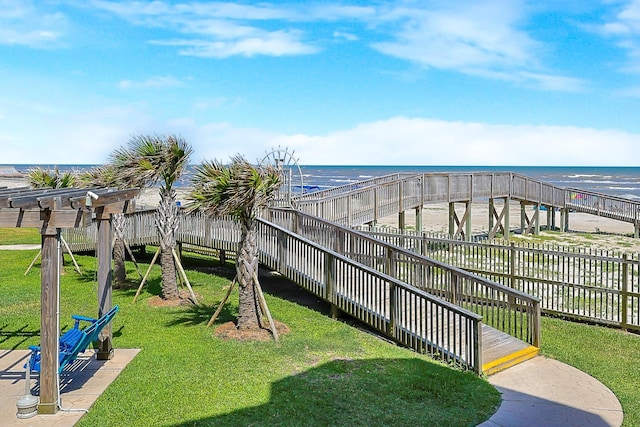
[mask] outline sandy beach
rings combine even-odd
[[[576,245],[609,249],[615,249],[628,252],[640,252],[640,239],[632,238],[634,230],[633,224],[581,213],[571,213],[569,217],[569,233],[550,233],[542,231],[540,236],[547,237],[552,234],[554,243],[566,245]],[[436,203],[423,206],[423,231],[444,233],[448,232],[449,216],[447,203]],[[489,232],[489,208],[488,203],[471,203],[471,229],[473,234]],[[156,188],[144,189],[136,202],[138,208],[150,208],[156,206],[159,200],[159,195]],[[0,177],[0,187],[14,188],[27,186],[26,180],[20,177]],[[520,204],[515,202],[510,205],[510,224],[512,229],[520,226]],[[411,209],[405,212],[405,226],[410,229],[415,229],[416,219],[415,210]],[[398,227],[398,215],[391,215],[380,220],[378,226]],[[187,189],[179,188],[177,192],[177,199],[183,203]],[[546,226],[547,212],[540,212],[540,227]],[[527,235],[515,235],[515,239],[536,240],[537,236]],[[462,218],[464,211],[461,203],[456,208],[458,218]],[[526,211],[529,218],[533,216],[533,208],[529,207]],[[556,212],[556,225],[560,226],[560,214]],[[497,211],[501,210],[503,206],[496,206]]]

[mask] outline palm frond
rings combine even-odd
[[[274,168],[263,168],[252,165],[241,155],[232,156],[230,165],[224,165],[218,161],[204,162],[195,168],[195,173],[192,181],[193,187],[187,197],[191,202],[190,209],[203,211],[213,216],[230,215],[244,222],[254,219],[258,209],[266,205],[281,184],[282,180],[278,171]]]

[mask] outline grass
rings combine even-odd
[[[579,323],[575,323],[553,318],[543,317],[542,322],[542,353],[547,356],[564,362],[589,374],[600,381],[612,390],[621,403],[624,413],[623,426],[631,427],[640,425],[640,363],[640,336],[609,328]]]
[[[41,241],[41,236],[37,229],[33,228],[0,228],[0,245],[25,244],[39,244]]]
[[[206,324],[224,294],[233,274],[232,266],[221,267],[203,257],[189,256],[184,258],[190,281],[202,304],[191,307],[153,307],[147,303],[159,292],[159,267],[155,267],[140,299],[132,304],[137,284],[113,291],[113,302],[121,306],[113,324],[115,348],[141,348],[137,356],[98,400],[78,425],[128,426],[287,425],[412,425],[475,426],[491,416],[500,402],[499,394],[486,380],[467,372],[458,371],[425,357],[383,341],[370,334],[328,316],[328,307],[309,298],[300,299],[294,285],[282,280],[262,280],[270,310],[276,319],[288,325],[290,332],[281,336],[280,342],[240,342],[220,340]],[[24,349],[39,342],[39,268],[24,276],[24,271],[35,255],[35,251],[0,251],[0,349]],[[69,265],[61,279],[61,329],[72,327],[71,314],[96,314],[96,279],[97,261],[94,257],[78,256],[84,275],[77,275]],[[237,313],[237,292],[225,308],[216,324],[232,321]],[[133,265],[127,265],[129,277],[137,277]]]

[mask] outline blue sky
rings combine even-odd
[[[256,161],[278,146],[294,151],[301,164],[474,165],[577,165],[640,166],[640,0],[470,1],[449,0],[240,2],[61,0],[0,0],[0,163],[93,164],[107,162],[109,153],[139,134],[179,134],[194,146],[193,161],[228,158],[238,153]]]

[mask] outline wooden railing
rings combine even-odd
[[[472,242],[432,236],[426,233],[420,235],[411,231],[394,231],[388,228],[361,227],[365,233],[376,238],[477,274],[541,299],[541,310],[546,313],[604,324],[625,329],[640,330],[640,254],[628,254],[607,250],[570,247],[556,247],[526,243],[522,244],[492,241]]]
[[[482,317],[405,283],[398,279],[363,265],[350,258],[294,233],[290,230],[260,219],[258,232],[261,262],[292,280],[302,287],[337,307],[342,311],[367,324],[402,345],[422,353],[429,353],[477,373],[482,371],[481,333],[482,327]]]
[[[566,207],[577,212],[583,212],[627,222],[633,222],[636,224],[640,223],[640,202],[628,199],[591,192],[573,188],[568,188],[566,191]]]
[[[414,174],[394,174],[333,189],[303,195],[293,198],[293,207],[306,213],[348,226],[368,223],[405,210],[422,206],[427,203],[444,202],[482,201],[495,198],[507,198],[559,208],[563,208],[565,204],[565,189],[542,181],[509,172],[496,173],[478,172],[476,173],[436,173]]]
[[[484,317],[484,323],[539,348],[540,334],[540,300],[527,294],[419,254],[341,226],[298,211],[275,209],[270,211],[270,221],[275,223],[325,247],[345,255],[350,259],[444,299],[456,305],[479,314]]]
[[[525,176],[508,172],[476,172],[472,173],[449,173],[393,174],[336,188],[294,197],[292,201],[295,208],[307,213],[348,226],[365,224],[410,209],[420,207],[427,203],[448,202],[481,201],[498,198],[510,199],[532,204],[589,213],[632,223],[636,226],[636,234],[640,234],[640,202],[608,195],[561,187]]]

